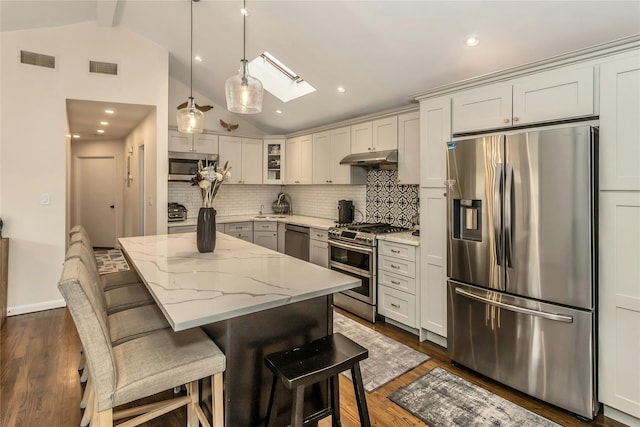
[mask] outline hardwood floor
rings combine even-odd
[[[79,425],[81,417],[79,406],[82,391],[77,370],[80,344],[72,319],[66,309],[57,309],[42,312],[8,317],[0,335],[0,426],[7,427],[59,426],[63,427]],[[419,343],[417,337],[391,325],[380,322],[373,325],[340,311],[346,315],[417,350],[430,355],[431,359],[366,396],[373,426],[427,426],[425,424],[390,401],[387,396],[436,367],[442,367],[513,402],[564,426],[621,427],[625,425],[606,418],[601,414],[593,421],[588,423],[580,421],[571,414],[515,391],[462,368],[451,365],[444,349],[429,343]],[[341,411],[343,427],[357,427],[359,423],[351,382],[340,375]],[[185,425],[185,410],[180,409],[143,425],[157,427],[176,427]],[[330,427],[330,420],[322,420],[319,427]]]

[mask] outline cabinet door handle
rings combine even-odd
[[[518,122],[519,120],[519,116],[518,118],[517,116],[513,118],[514,123],[515,122]]]
[[[511,121],[507,118],[506,117],[503,121],[505,122],[503,123],[508,123]]]

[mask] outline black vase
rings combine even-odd
[[[198,215],[196,237],[198,251],[202,253],[213,252],[216,242],[216,223],[215,218],[216,212],[214,208],[200,207]]]

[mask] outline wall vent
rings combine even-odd
[[[95,61],[90,61],[89,66],[89,71],[92,73],[96,73],[112,75],[118,75],[118,64],[114,63],[103,62]]]
[[[20,53],[20,63],[31,65],[55,69],[55,56],[53,56],[32,52],[21,50]]]

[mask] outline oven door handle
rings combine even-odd
[[[357,252],[369,254],[373,254],[373,249],[354,245],[350,245],[350,244],[338,241],[333,240],[329,240],[329,245],[332,246],[345,249],[352,250]]]
[[[371,272],[366,270],[360,269],[341,263],[334,261],[330,261],[329,268],[334,267],[336,271],[340,270],[352,273],[365,278],[369,278],[373,276]]]

